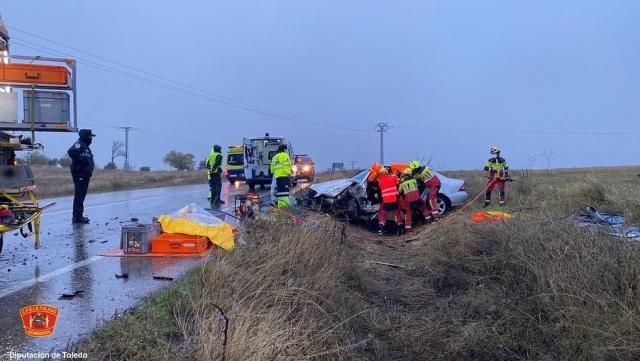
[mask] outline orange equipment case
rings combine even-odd
[[[205,251],[209,246],[209,240],[207,237],[199,236],[195,236],[176,233],[175,234],[169,233],[164,233],[152,239],[151,244],[151,253],[169,253],[192,254],[199,254]]]
[[[70,74],[69,70],[63,66],[57,66],[34,64],[12,63],[8,64],[0,64],[0,82],[13,83],[38,84],[41,85],[59,85],[64,86],[68,85]]]

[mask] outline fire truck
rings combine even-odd
[[[40,248],[40,219],[43,209],[39,204],[36,195],[36,183],[29,165],[20,163],[17,159],[18,154],[44,150],[43,145],[37,142],[36,135],[42,132],[77,132],[76,62],[72,59],[14,55],[10,53],[10,35],[0,18],[0,253],[4,242],[4,233],[17,231],[25,238],[33,236],[35,248]]]

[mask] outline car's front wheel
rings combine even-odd
[[[355,198],[352,197],[348,199],[347,206],[347,215],[349,222],[354,223],[359,219],[361,214],[360,210],[360,206]]]
[[[451,208],[451,204],[449,199],[445,196],[441,194],[439,194],[437,198],[437,204],[440,215],[443,215],[448,212]]]

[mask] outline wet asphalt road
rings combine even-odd
[[[71,196],[40,201],[44,204],[55,201],[55,205],[46,209],[42,218],[41,248],[34,251],[32,238],[25,239],[10,233],[5,234],[4,249],[0,257],[0,360],[8,359],[8,352],[44,352],[63,350],[67,344],[89,333],[104,321],[112,318],[114,314],[137,305],[149,294],[168,286],[172,282],[155,280],[152,276],[181,277],[190,269],[202,263],[204,259],[169,257],[101,257],[102,253],[119,247],[121,226],[135,216],[143,223],[151,222],[152,217],[172,212],[192,202],[206,208],[207,185],[188,186],[128,191],[89,195],[85,203],[85,213],[92,220],[90,225],[71,225]],[[45,304],[58,307],[59,313],[54,335],[44,338],[33,338],[26,335],[19,317],[19,308],[34,304]],[[233,195],[245,190],[243,186],[237,190],[225,183],[223,200],[233,202]],[[70,300],[59,300],[61,294],[82,291],[80,296]],[[129,273],[129,279],[116,279],[115,274]]]

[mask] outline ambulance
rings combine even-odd
[[[229,146],[227,150],[226,165],[225,176],[229,183],[234,183],[237,181],[245,181],[244,170],[244,149],[243,145],[235,145],[233,146]]]
[[[273,175],[270,169],[271,161],[277,152],[278,147],[283,144],[287,145],[287,151],[293,161],[294,155],[291,143],[286,138],[270,136],[267,132],[265,136],[243,139],[244,153],[244,172],[245,180],[250,190],[254,190],[256,185],[260,185],[262,189],[267,185],[271,185]]]

